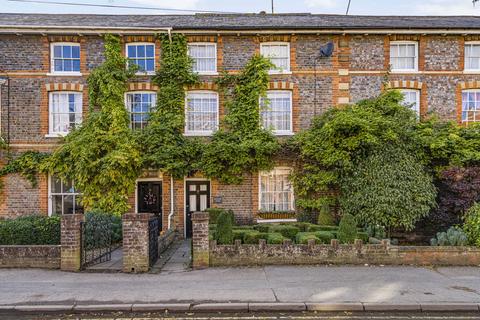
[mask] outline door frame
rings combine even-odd
[[[162,187],[161,194],[161,199],[162,203],[161,206],[162,212],[163,214],[163,203],[164,205],[163,198],[163,180],[160,178],[138,178],[135,182],[135,214],[138,214],[138,183],[145,182],[156,182],[160,183]]]
[[[184,208],[183,217],[183,228],[184,226],[183,235],[185,239],[186,237],[186,229],[187,205],[187,189],[186,187],[187,181],[201,181],[208,182],[209,184],[209,200],[211,204],[212,190],[211,184],[211,179],[201,178],[188,178],[184,177],[183,189],[184,191],[184,199],[183,204]]]

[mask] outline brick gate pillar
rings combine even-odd
[[[194,212],[192,216],[192,266],[194,269],[209,268],[209,214],[206,212]]]
[[[129,213],[123,215],[122,219],[123,227],[123,272],[129,272],[140,273],[149,271],[149,221],[153,215],[148,213]]]
[[[84,222],[84,214],[69,214],[61,216],[61,270],[68,271],[79,271],[81,268],[81,238],[82,234],[81,227],[81,223]]]

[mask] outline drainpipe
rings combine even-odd
[[[170,188],[170,212],[168,216],[168,230],[170,230],[171,226],[171,220],[173,216],[174,212],[174,187],[173,182],[174,184],[173,175],[171,175]]]

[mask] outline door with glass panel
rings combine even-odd
[[[186,231],[185,233],[187,238],[192,237],[192,213],[196,211],[203,211],[210,207],[210,181],[186,181],[186,218],[185,225]]]

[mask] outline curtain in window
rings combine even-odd
[[[480,121],[480,90],[469,90],[462,92],[462,122],[471,122]]]
[[[277,133],[281,132],[288,133],[292,131],[291,124],[292,107],[291,104],[291,92],[285,91],[268,91],[267,94],[267,100],[262,98],[261,103],[261,115],[263,127],[267,129],[270,129]]]
[[[264,172],[260,174],[260,210],[266,212],[283,211],[290,211],[294,210],[293,205],[293,189],[288,178],[291,170],[287,168],[278,169],[278,168],[268,172]]]
[[[218,125],[218,95],[215,93],[188,93],[187,97],[186,114],[186,133],[211,133],[217,129]]]
[[[68,93],[56,92],[51,94],[51,106],[50,110],[51,126],[51,133],[57,133],[66,134],[76,125],[80,124],[82,119],[82,93]]]
[[[189,50],[189,54],[193,61],[193,71],[201,73],[204,72],[216,72],[216,48],[215,44],[192,44],[188,46]]]

